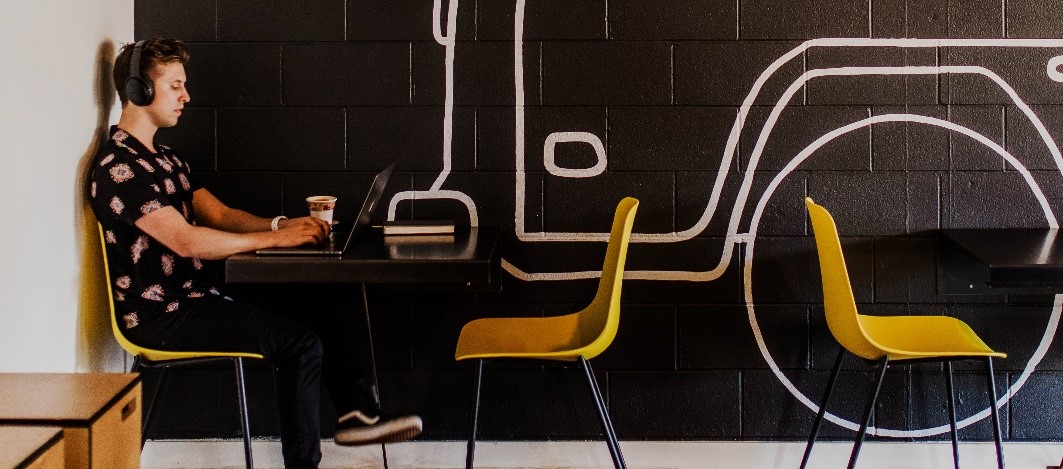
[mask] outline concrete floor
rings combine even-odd
[[[667,442],[621,441],[621,450],[630,469],[726,469],[798,467],[804,448],[802,442]],[[477,442],[476,465],[478,469],[522,469],[529,468],[574,469],[611,468],[612,464],[606,443],[597,441],[569,442]],[[150,441],[142,452],[142,468],[149,469],[244,468],[242,445],[240,441]],[[948,442],[869,442],[864,444],[857,466],[863,469],[952,469],[951,446]],[[410,442],[387,445],[389,469],[463,468],[465,461],[465,442]],[[1023,443],[1005,443],[1005,460],[1009,468],[1036,469],[1055,468],[1063,457],[1063,443]],[[362,447],[340,447],[324,441],[322,468],[366,469],[383,467],[380,446]],[[845,467],[852,445],[844,442],[821,442],[816,444],[809,466],[813,468]],[[964,469],[996,468],[993,443],[961,443],[961,462]],[[255,468],[283,468],[279,441],[254,441],[253,445]]]

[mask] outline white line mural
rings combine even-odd
[[[858,120],[826,132],[794,156],[774,176],[761,195],[751,193],[757,166],[777,122],[795,94],[803,90],[810,81],[825,77],[866,76],[936,76],[965,75],[982,77],[1004,93],[1034,128],[1062,176],[1063,155],[1045,125],[1011,85],[994,71],[975,65],[919,66],[902,65],[808,69],[790,84],[775,103],[756,140],[727,224],[724,244],[715,268],[703,271],[628,269],[624,279],[671,281],[708,282],[720,278],[730,264],[737,243],[747,244],[742,268],[744,296],[749,319],[759,350],[776,377],[796,399],[813,412],[818,412],[818,405],[803,394],[782,372],[769,351],[758,324],[753,289],[753,273],[757,233],[762,215],[775,190],[798,166],[831,141],[856,130],[882,123],[899,122],[937,127],[967,138],[994,152],[1021,176],[1038,204],[1048,227],[1058,228],[1058,220],[1041,187],[1020,159],[989,137],[956,122],[913,113],[891,113]],[[779,57],[758,76],[739,108],[730,131],[706,207],[697,222],[686,229],[659,233],[632,233],[631,243],[676,243],[692,239],[705,231],[717,212],[726,179],[731,176],[740,138],[747,129],[747,118],[765,85],[780,69],[814,48],[845,48],[852,47],[918,49],[987,47],[992,48],[1048,48],[1063,53],[1063,39],[906,39],[828,38],[808,40]],[[607,242],[608,232],[528,232],[525,223],[526,198],[525,105],[523,43],[525,0],[516,0],[514,19],[515,163],[515,235],[521,242]],[[436,41],[445,48],[446,95],[443,128],[443,169],[430,188],[423,191],[400,191],[390,202],[388,219],[394,219],[397,205],[404,200],[455,199],[466,205],[472,226],[479,224],[474,200],[462,191],[441,189],[451,170],[454,91],[454,61],[458,0],[449,0],[446,18],[446,36],[441,33],[442,0],[433,0],[433,33]],[[564,178],[592,178],[604,173],[608,164],[607,153],[600,137],[591,133],[559,130],[549,134],[543,143],[543,164],[548,174]],[[1063,312],[1063,295],[1055,295],[1044,335],[1022,372],[996,404],[999,408],[1018,392],[1048,351]],[[589,168],[563,168],[554,161],[555,145],[572,142],[590,144],[597,161]],[[503,258],[502,265],[507,273],[523,281],[557,281],[598,278],[600,271],[529,272]],[[869,428],[871,435],[905,438],[936,435],[950,431],[947,425],[915,430]],[[1047,78],[1063,83],[1063,54],[1046,61]],[[858,430],[859,424],[826,412],[826,419],[846,428]],[[958,422],[961,429],[990,415],[987,408]],[[749,224],[743,230],[742,219],[751,196],[757,200]]]
[[[475,202],[464,192],[440,189],[452,170],[452,149],[454,93],[453,88],[454,76],[453,69],[456,44],[455,40],[459,0],[450,0],[448,4],[446,35],[441,33],[441,0],[434,0],[433,13],[433,35],[436,42],[445,47],[445,95],[443,131],[443,170],[427,191],[403,191],[396,194],[389,203],[388,220],[394,220],[398,204],[403,200],[453,199],[462,202],[468,211],[471,226],[478,226],[478,216]]]

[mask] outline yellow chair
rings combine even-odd
[[[142,438],[146,438],[146,431],[152,416],[154,404],[161,388],[165,385],[166,371],[167,367],[225,360],[231,360],[235,367],[242,435],[244,443],[245,461],[247,469],[253,469],[250,430],[247,408],[246,389],[243,364],[243,358],[265,359],[262,354],[233,352],[199,352],[165,351],[146,348],[134,344],[124,337],[117,321],[107,255],[107,247],[102,225],[98,223],[106,284],[110,307],[110,320],[114,337],[122,348],[135,357],[131,372],[143,368],[161,368],[160,379],[147,408],[142,426]]]
[[[820,264],[826,321],[832,334],[842,347],[837,358],[800,464],[803,469],[807,463],[846,350],[860,358],[878,364],[877,380],[863,415],[863,420],[852,451],[848,467],[853,469],[888,366],[894,363],[905,364],[940,361],[946,364],[949,409],[954,463],[959,468],[958,443],[951,362],[959,360],[985,360],[998,467],[1004,467],[992,361],[994,357],[1005,358],[1007,354],[996,352],[983,342],[967,324],[955,318],[943,316],[870,316],[858,314],[834,220],[826,209],[814,203],[810,197],[805,202],[812,222]]]
[[[581,311],[563,316],[536,318],[485,318],[472,321],[463,327],[457,343],[455,357],[457,361],[476,360],[475,369],[474,403],[471,434],[468,442],[466,467],[471,469],[473,464],[480,396],[480,386],[484,362],[488,359],[517,359],[568,362],[578,361],[592,392],[614,464],[618,469],[626,467],[603,399],[588,361],[606,350],[613,340],[618,330],[622,281],[628,244],[638,203],[636,199],[628,197],[622,200],[616,209],[597,294],[589,305]]]

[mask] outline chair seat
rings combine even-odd
[[[136,346],[135,351],[127,349],[135,355],[138,355],[152,362],[162,362],[170,360],[194,359],[207,358],[247,358],[262,359],[266,358],[262,354],[238,352],[182,351],[165,351],[153,349],[148,349]]]
[[[945,316],[878,316],[858,315],[859,320],[868,337],[886,353],[890,360],[906,360],[945,357],[992,357],[1005,358],[1006,354],[995,351],[982,341],[974,331],[964,322],[956,318]]]
[[[465,359],[514,357],[566,361],[576,360],[580,355],[579,350],[582,346],[578,325],[579,314],[571,314],[563,316],[522,318],[485,318],[472,321],[464,326],[459,337],[455,354],[456,360],[460,361]]]

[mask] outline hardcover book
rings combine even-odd
[[[411,235],[434,234],[453,234],[455,231],[455,226],[453,222],[448,220],[395,220],[391,221],[385,221],[383,225],[383,233],[386,235]]]

